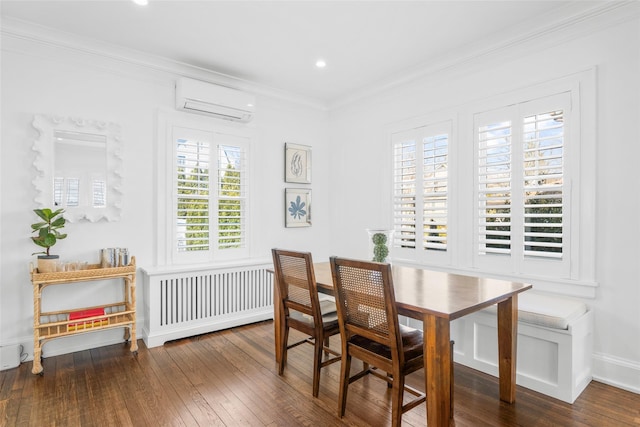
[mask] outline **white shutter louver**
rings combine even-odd
[[[224,249],[245,247],[246,242],[245,217],[246,211],[245,207],[246,193],[245,176],[246,176],[244,152],[240,147],[228,145],[219,145],[218,150],[218,249]]]
[[[62,177],[55,177],[54,180],[54,205],[57,206],[62,206],[63,201],[64,185],[64,178]]]
[[[416,218],[417,214],[416,197],[416,140],[406,140],[394,144],[394,195],[393,210],[395,237],[394,235],[395,244],[403,248],[416,248]]]
[[[210,232],[210,223],[209,194],[210,190],[209,177],[209,170],[210,166],[209,157],[209,142],[184,139],[177,139],[176,187],[177,203],[176,229],[177,233],[177,248],[178,252],[189,251],[204,251],[209,250]]]
[[[80,178],[67,178],[66,201],[66,206],[70,207],[74,207],[79,206],[80,194]]]
[[[511,254],[511,162],[512,158],[511,147],[512,126],[510,121],[503,121],[479,127],[478,175],[479,227],[479,254],[493,253],[498,254]]]
[[[563,254],[563,187],[564,121],[563,111],[554,111],[530,116],[524,118],[523,152],[524,162],[524,256],[550,258],[561,258]]]
[[[423,141],[423,231],[424,240],[423,244],[425,249],[446,250],[447,244],[448,190],[448,133],[426,137]]]
[[[107,200],[106,199],[107,196],[106,181],[101,179],[94,179],[92,182],[92,207],[106,207]]]

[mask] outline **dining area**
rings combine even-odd
[[[499,375],[499,391],[495,399],[512,405],[516,400],[516,375],[518,308],[518,295],[530,289],[532,285],[515,282],[446,273],[419,268],[332,256],[328,261],[314,262],[311,253],[273,248],[272,252],[274,267],[274,325],[275,357],[279,376],[286,370],[288,350],[304,343],[314,344],[312,396],[317,399],[322,367],[341,362],[340,379],[336,409],[339,418],[349,411],[349,384],[370,375],[381,379],[367,383],[372,387],[384,387],[385,381],[390,390],[392,426],[401,425],[403,414],[420,405],[426,405],[426,426],[446,426],[455,424],[453,351],[455,343],[451,339],[451,321],[497,304]],[[405,384],[405,376],[424,369],[424,383],[421,388]],[[304,340],[291,343],[288,338],[290,328],[308,335]],[[413,328],[403,324],[402,318],[410,318],[421,322],[421,328]],[[340,335],[340,348],[329,348],[330,337]],[[362,369],[352,363],[352,359],[362,362]],[[405,398],[405,391],[412,396]]]

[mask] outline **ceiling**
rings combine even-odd
[[[438,63],[470,56],[474,53],[522,39],[595,6],[601,2],[544,0],[536,1],[365,1],[300,0],[296,1],[223,1],[149,0],[148,6],[139,6],[128,0],[88,1],[63,1],[1,0],[2,17],[27,21],[78,36],[148,53],[195,66],[328,105],[373,87],[386,85],[408,73],[414,73]],[[327,62],[325,69],[318,69],[314,64],[319,57]]]

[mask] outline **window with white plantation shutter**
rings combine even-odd
[[[218,257],[228,258],[229,254],[245,249],[247,245],[246,229],[247,217],[246,197],[247,193],[246,149],[247,145],[246,138],[175,127],[174,132],[174,179],[175,209],[174,213],[175,247],[180,260],[202,261]]]
[[[591,295],[596,286],[595,277],[596,181],[594,172],[596,161],[595,105],[596,91],[594,70],[500,94],[445,110],[391,124],[389,129],[390,143],[391,214],[394,233],[391,257],[398,264],[420,265],[450,272],[479,274],[532,283],[540,289],[578,295]]]
[[[569,275],[570,261],[567,255],[569,242],[565,235],[570,228],[565,185],[568,166],[565,161],[567,123],[570,118],[570,99],[568,94],[558,94],[479,114],[475,116],[477,153],[476,199],[478,204],[477,225],[478,223],[476,266],[520,273],[540,273],[542,268],[547,274]]]
[[[449,215],[448,203],[449,193],[449,142],[451,130],[451,122],[444,122],[436,125],[431,125],[394,133],[392,137],[394,162],[394,185],[393,204],[394,246],[403,257],[423,259],[426,253],[447,252]],[[419,254],[412,255],[407,251],[420,252]]]

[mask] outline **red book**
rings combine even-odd
[[[106,325],[108,324],[107,318],[101,318],[97,319],[94,319],[90,321],[80,321],[76,323],[70,323],[67,327],[68,331],[74,331],[82,329],[88,329]],[[82,310],[69,313],[69,320],[79,320],[92,317],[103,316],[105,313],[104,307],[95,309]]]
[[[82,310],[69,313],[69,320],[72,320],[85,318],[92,317],[101,316],[105,314],[104,308],[96,308],[94,309]]]

